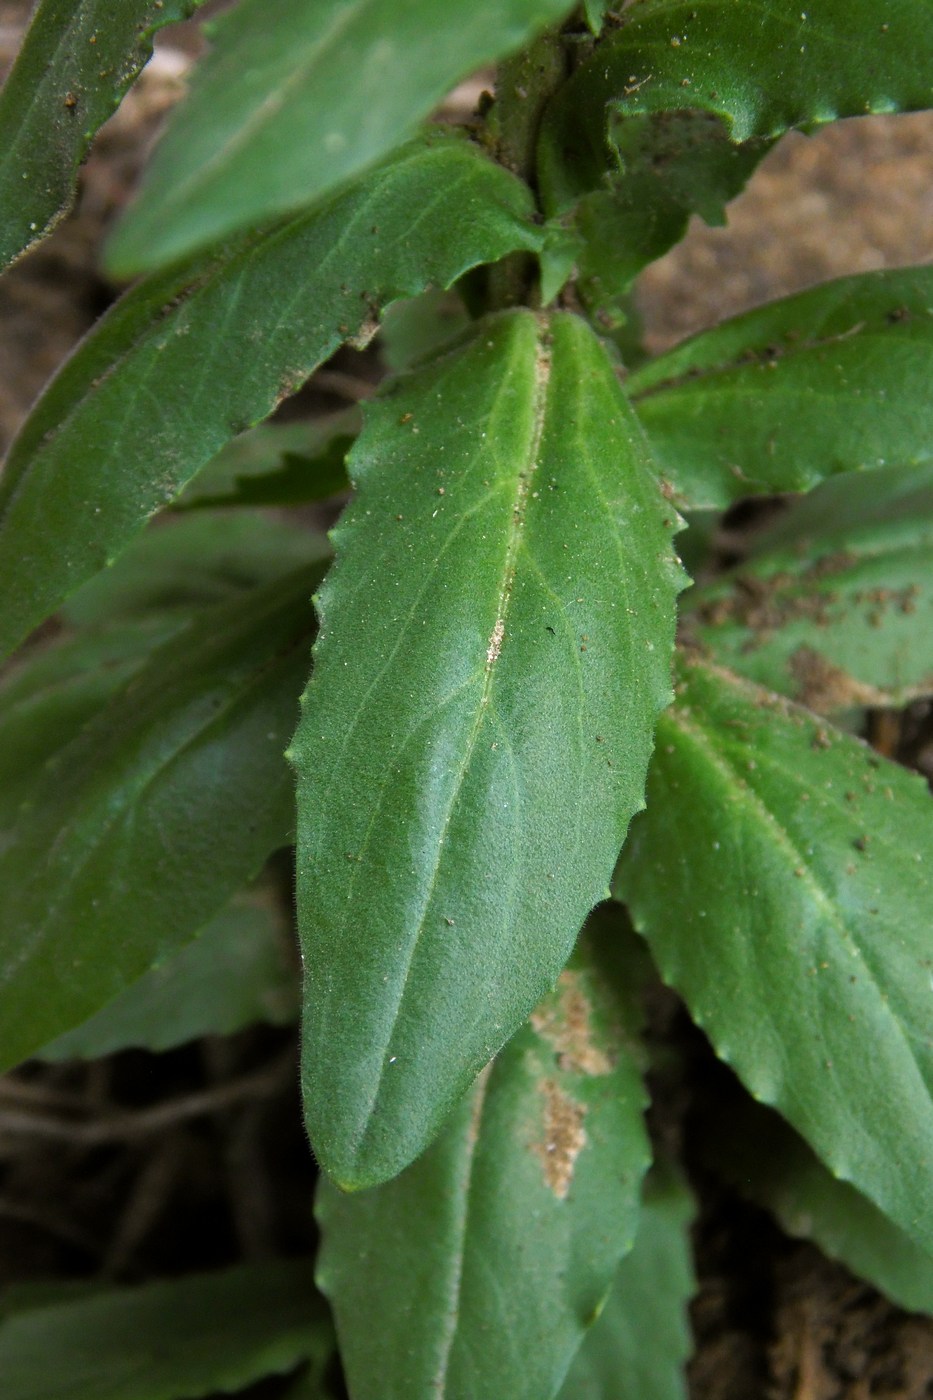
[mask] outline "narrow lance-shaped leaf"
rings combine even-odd
[[[160,1052],[207,1035],[230,1035],[255,1023],[288,1024],[298,1019],[300,995],[296,949],[276,891],[258,891],[238,897],[180,950],[140,978],[87,1021],[64,1034],[38,1052],[42,1059],[98,1058],[132,1046]]]
[[[632,814],[640,807],[657,711],[668,701],[675,596],[683,582],[670,545],[678,519],[660,495],[641,436],[604,350],[580,318],[560,314],[551,322],[520,311],[486,320],[465,345],[396,385],[371,410],[349,467],[360,493],[334,536],[338,560],[321,594],[322,640],[293,753],[299,790],[298,897],[307,972],[303,1071],[307,1121],[323,1167],[343,1185],[373,1184],[396,1173],[423,1149],[476,1074],[552,986],[588,910],[601,898]]]
[[[0,1372],[4,1377],[4,1400],[185,1400],[239,1390],[265,1377],[285,1373],[307,1359],[319,1377],[332,1349],[332,1328],[313,1285],[311,1263],[299,1260],[246,1266],[119,1289],[89,1285],[84,1296],[76,1289],[59,1301],[16,1308],[0,1323]]]
[[[427,1153],[392,1182],[348,1197],[322,1178],[316,1211],[324,1235],[317,1281],[334,1306],[342,1357],[354,1400],[411,1400],[500,1395],[519,1400],[553,1396],[636,1234],[641,1182],[651,1154],[641,1114],[646,1100],[638,1065],[639,992],[644,978],[643,955],[615,909],[596,914],[589,931],[552,993],[479,1080]]]
[[[36,774],[13,835],[0,854],[0,1066],[10,1066],[105,1005],[122,989],[187,942],[290,834],[293,801],[282,751],[292,728],[312,630],[310,595],[321,569],[316,566],[206,612],[188,630],[167,642],[117,696]]]
[[[747,313],[689,339],[636,372],[626,385],[678,503],[690,507],[721,507],[752,492],[801,491],[838,472],[929,461],[933,455],[933,407],[927,390],[933,368],[933,268],[919,267],[872,273],[838,280]]]
[[[836,520],[818,519],[831,502],[813,504],[810,498],[786,513],[775,546],[763,539],[748,560],[723,578],[689,594],[687,600],[690,634],[719,660],[744,675],[823,714],[859,706],[901,704],[920,694],[933,693],[933,462],[922,467],[888,470],[829,482],[832,504],[844,510]]]
[[[647,1179],[634,1247],[621,1264],[604,1307],[577,1354],[557,1400],[687,1400],[685,1364],[693,1348],[687,1306],[696,1286],[692,1267],[689,1228],[695,1206],[687,1184],[669,1167],[655,1166]]]
[[[928,1250],[933,1244],[933,1212],[928,1185],[933,1149],[933,1039],[930,1034],[932,948],[929,930],[933,844],[930,795],[923,781],[790,703],[703,662],[686,665],[675,707],[660,720],[645,813],[634,826],[617,873],[616,890],[628,900],[635,925],[648,939],[663,977],[682,993],[695,1019],[756,1098],[781,1110],[837,1176],[850,1182]]]
[[[538,28],[563,17],[573,6],[566,0],[416,0],[400,7],[396,0],[243,0],[211,27],[212,49],[197,70],[188,100],[177,110],[151,167],[142,195],[112,240],[108,257],[111,272],[121,277],[163,264],[241,228],[251,226],[316,202],[404,141],[458,79],[526,42]]]
[[[79,168],[99,127],[106,121],[151,55],[153,34],[167,24],[188,17],[200,0],[53,0],[42,0],[36,10],[17,60],[0,93],[0,268],[4,267],[51,230],[72,205]]]
[[[114,559],[157,509],[169,503],[226,442],[267,415],[346,339],[369,327],[383,304],[433,283],[447,286],[471,266],[538,243],[528,188],[458,135],[436,132],[413,144],[351,190],[310,215],[138,287],[114,307],[53,382],[23,427],[0,479],[0,655],[4,654],[84,580]]]
[[[908,1231],[898,1227],[849,1183],[836,1179],[795,1132],[775,1113],[738,1094],[729,1100],[729,1114],[716,1115],[704,1140],[704,1158],[746,1197],[773,1211],[785,1232],[815,1241],[828,1254],[874,1285],[902,1308],[933,1314],[933,1254],[922,1248]]]

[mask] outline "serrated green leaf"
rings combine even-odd
[[[429,1400],[433,1397],[508,1396],[510,1400],[535,1400],[554,1395],[635,1234],[642,1178],[651,1154],[641,1114],[646,1100],[634,1045],[641,1018],[637,997],[644,975],[637,945],[611,909],[598,912],[583,943],[553,992],[479,1080],[427,1153],[393,1182],[349,1197],[321,1179],[317,1215],[324,1235],[317,1281],[334,1308],[344,1366],[354,1400]]]
[[[265,424],[243,434],[228,445],[195,478],[172,506],[176,511],[239,507],[290,506],[322,500],[349,487],[343,461],[359,429],[359,412],[354,409],[313,423]]]
[[[437,131],[412,144],[355,187],[312,214],[138,287],[114,307],[44,393],[13,446],[0,481],[0,655],[4,654],[83,581],[116,558],[156,510],[170,502],[227,441],[265,416],[345,340],[357,334],[386,303],[434,284],[448,286],[468,268],[521,247],[534,248],[541,237],[530,222],[531,199],[528,188],[459,135]]]
[[[711,128],[722,121],[732,143],[769,142],[795,127],[809,128],[844,116],[923,109],[933,104],[933,14],[925,0],[891,0],[880,14],[876,0],[815,0],[804,7],[789,0],[756,0],[752,10],[731,0],[657,0],[632,6],[618,27],[575,72],[551,104],[543,127],[539,153],[541,182],[549,211],[565,209],[583,194],[600,186],[608,169],[630,170],[639,152],[625,129],[628,122],[658,115],[665,120],[638,126],[648,143],[663,132],[668,114],[704,113]]]
[[[694,1213],[694,1200],[685,1182],[670,1169],[655,1167],[648,1177],[634,1247],[621,1264],[604,1307],[577,1354],[557,1400],[687,1400],[684,1367],[693,1347],[686,1307],[696,1287],[691,1260],[689,1225]]]
[[[687,596],[690,635],[726,666],[825,714],[865,705],[897,705],[933,690],[933,463],[924,468],[883,471],[830,484],[845,486],[845,502],[833,491],[833,502],[843,506],[844,514],[810,529],[806,521],[815,517],[808,499],[787,513],[780,534],[789,543],[770,547],[763,541],[743,566]]]
[[[235,1267],[229,1270],[117,1289],[89,1285],[86,1298],[76,1292],[68,1300],[13,1312],[0,1323],[0,1366],[5,1400],[184,1400],[236,1391],[267,1376],[285,1373],[308,1358],[319,1375],[332,1348],[332,1328],[313,1286],[311,1263],[298,1260]]]
[[[723,127],[703,113],[689,111],[628,119],[619,135],[621,173],[615,174],[599,189],[582,195],[570,216],[560,216],[553,226],[564,228],[573,245],[577,290],[598,326],[616,330],[629,321],[628,295],[637,276],[651,262],[665,253],[684,237],[692,214],[699,213],[713,227],[726,224],[725,205],[740,193],[756,167],[771,148],[772,142],[752,141],[739,146],[731,143]]]
[[[195,517],[161,518],[139,536],[112,566],[90,579],[68,599],[61,613],[66,624],[84,627],[105,623],[140,621],[156,613],[169,617],[176,612],[186,621],[194,609],[219,602],[244,589],[275,582],[288,572],[326,560],[331,550],[325,534],[308,524],[274,519],[259,512],[216,512]]]
[[[391,371],[398,372],[412,368],[421,360],[440,350],[442,346],[465,333],[469,326],[469,317],[462,299],[455,290],[446,291],[430,290],[420,296],[395,302],[385,311],[380,334],[383,361]]]
[[[660,720],[645,813],[633,827],[615,882],[650,944],[663,977],[682,993],[695,1019],[757,1099],[780,1109],[837,1176],[850,1182],[926,1249],[933,1245],[933,1207],[926,1184],[933,1153],[933,1042],[929,1033],[932,955],[929,933],[933,847],[930,795],[923,781],[786,701],[705,663],[685,665],[675,707]]]
[[[53,1061],[75,1058],[97,1058],[132,1046],[159,1052],[206,1035],[229,1035],[255,1023],[288,1024],[298,1019],[300,994],[297,964],[287,923],[274,898],[257,893],[240,897],[213,919],[188,945],[134,983],[89,1020],[39,1050],[40,1058]]]
[[[626,385],[679,505],[720,508],[749,493],[803,490],[838,472],[924,462],[933,457],[933,408],[927,390],[933,365],[933,268],[919,267],[873,273],[840,279],[747,313],[689,339],[636,372]]]
[[[51,230],[72,206],[79,168],[99,127],[106,121],[151,55],[153,34],[167,24],[188,17],[201,0],[42,0],[35,13],[20,52],[0,94],[0,269],[6,266]]]
[[[657,711],[668,701],[674,603],[682,581],[670,543],[678,519],[659,495],[641,435],[603,349],[582,319],[517,312],[487,319],[464,346],[404,380],[371,406],[349,468],[360,492],[334,536],[338,559],[320,596],[321,640],[294,750],[299,796],[298,921],[308,970],[303,1072],[307,1122],[321,1164],[343,1185],[376,1184],[400,1171],[423,1149],[476,1074],[553,984],[588,910],[601,898],[631,816],[640,806]]]
[[[933,1257],[848,1183],[837,1180],[780,1116],[743,1096],[740,1102],[730,1101],[729,1117],[717,1115],[704,1139],[704,1155],[713,1166],[745,1196],[773,1211],[783,1228],[791,1235],[814,1240],[828,1254],[874,1285],[903,1309],[933,1313]]]
[[[344,461],[355,439],[347,434],[333,437],[321,451],[310,457],[290,452],[285,454],[278,469],[263,475],[252,475],[241,478],[236,482],[233,492],[217,496],[205,496],[194,503],[198,508],[237,507],[292,507],[319,502],[349,490]]]
[[[415,0],[401,9],[395,0],[243,0],[212,26],[213,48],[197,70],[189,97],[175,115],[151,165],[143,193],[112,238],[107,259],[112,274],[122,277],[163,264],[228,234],[314,203],[403,142],[459,78],[520,47],[540,28],[563,17],[573,6],[566,0],[448,0],[440,7],[431,0]]]
[[[756,557],[797,544],[802,554],[820,540],[837,532],[841,535],[858,531],[871,522],[894,525],[909,519],[913,514],[928,515],[933,494],[933,462],[927,462],[876,469],[869,473],[831,478],[806,494],[785,502],[786,509],[775,514],[749,538],[751,556]]]
[[[293,802],[288,772],[281,756],[294,716],[313,629],[310,597],[321,567],[313,567],[206,611],[189,628],[163,645],[120,693],[38,772],[19,814],[16,830],[0,852],[0,1066],[9,1066],[84,1020],[189,939],[291,834]]]
[[[619,26],[601,42],[551,102],[541,129],[538,154],[539,182],[547,213],[567,213],[580,238],[578,265],[581,293],[603,325],[619,319],[618,306],[639,270],[682,238],[692,212],[714,225],[725,222],[724,205],[738,194],[762,157],[784,131],[869,112],[913,110],[933,105],[933,16],[924,0],[898,0],[879,14],[876,0],[819,0],[804,7],[785,0],[757,0],[752,10],[731,0],[644,0],[625,9]]]

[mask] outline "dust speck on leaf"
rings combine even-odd
[[[538,1086],[544,1101],[544,1139],[533,1143],[531,1149],[541,1162],[546,1184],[556,1198],[563,1201],[567,1196],[573,1179],[577,1158],[588,1140],[582,1124],[587,1107],[566,1094],[554,1080],[546,1079]]]
[[[750,650],[768,640],[773,633],[794,622],[805,620],[820,626],[829,626],[835,619],[839,596],[825,586],[827,581],[857,562],[851,554],[839,552],[818,560],[799,577],[784,569],[763,578],[753,573],[741,573],[734,576],[730,591],[703,604],[698,613],[701,622],[707,626],[716,627],[732,623],[748,628],[753,635],[748,644]]]
[[[813,648],[803,645],[795,650],[789,659],[789,668],[797,686],[794,698],[818,714],[829,714],[837,710],[864,705],[884,705],[886,696],[875,687],[862,682],[828,660]]]
[[[381,328],[378,318],[370,315],[362,324],[357,332],[348,336],[348,343],[354,350],[364,351]]]
[[[500,618],[496,621],[487,651],[486,661],[487,667],[491,667],[495,663],[499,656],[505,628],[504,623],[504,619]]]
[[[571,969],[564,969],[558,980],[556,994],[541,1004],[531,1016],[532,1027],[552,1048],[557,1056],[561,1071],[597,1076],[608,1074],[612,1069],[612,1061],[606,1052],[594,1044],[590,1021],[591,1009],[590,1003],[582,988],[579,974]]]

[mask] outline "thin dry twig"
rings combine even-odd
[[[256,1073],[180,1096],[146,1109],[120,1112],[91,1120],[73,1120],[51,1114],[0,1109],[0,1134],[27,1135],[83,1146],[91,1146],[150,1135],[189,1119],[216,1113],[245,1100],[271,1095],[281,1087],[287,1074],[295,1073],[293,1051],[290,1046],[287,1052]]]

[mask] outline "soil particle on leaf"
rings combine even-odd
[[[715,627],[734,622],[750,630],[747,650],[752,650],[790,622],[806,620],[820,626],[828,626],[834,618],[830,610],[840,600],[834,591],[816,591],[812,586],[853,565],[854,556],[841,552],[820,559],[800,575],[779,571],[765,578],[752,574],[740,574],[735,577],[733,591],[704,605],[698,615],[705,624]]]
[[[802,645],[796,649],[789,659],[790,672],[796,684],[795,699],[818,714],[829,714],[842,709],[884,704],[885,695],[874,687],[862,682],[826,659],[823,655],[812,648]]]
[[[580,974],[568,968],[558,978],[556,1000],[552,998],[531,1015],[532,1028],[551,1046],[558,1058],[561,1071],[597,1076],[608,1074],[612,1068],[612,1061],[605,1051],[593,1043],[591,1023],[591,1006],[581,984]]]
[[[542,1164],[546,1184],[556,1198],[560,1200],[566,1199],[573,1179],[576,1161],[587,1140],[583,1124],[587,1107],[566,1094],[554,1080],[543,1080],[539,1087],[544,1103],[544,1139],[532,1144],[532,1150]]]

